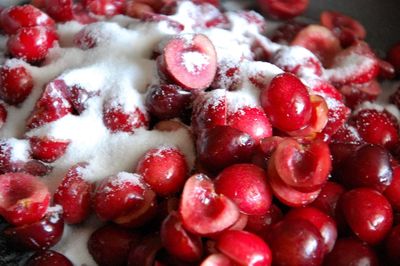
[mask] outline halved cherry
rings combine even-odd
[[[286,184],[300,191],[307,192],[317,191],[328,179],[331,168],[331,162],[329,146],[325,142],[319,141],[312,142],[311,144],[306,146],[291,138],[287,138],[279,144],[273,156],[274,166],[281,180]]]
[[[10,226],[6,228],[3,232],[4,235],[12,246],[18,249],[29,250],[43,250],[55,245],[59,242],[63,234],[64,228],[64,221],[62,217],[61,209],[54,209],[47,212],[44,218],[39,221],[33,223],[22,225],[16,227]]]
[[[70,224],[80,223],[88,216],[90,208],[91,198],[91,194],[90,196],[92,186],[88,182],[83,179],[82,175],[82,171],[86,166],[85,162],[74,166],[69,169],[66,175],[63,179],[57,190],[54,195],[54,202],[62,206],[63,208],[63,216],[66,222]]]
[[[217,57],[213,43],[204,35],[199,34],[195,35],[191,35],[173,39],[168,42],[164,49],[164,54],[163,56],[167,73],[170,78],[183,87],[189,89],[204,89],[210,86],[216,74],[217,64]]]
[[[32,157],[36,159],[41,160],[45,162],[53,162],[58,159],[65,154],[67,148],[70,142],[66,140],[57,140],[50,137],[32,137],[29,139],[31,147]]]
[[[167,218],[164,221],[161,227],[161,238],[163,245],[171,255],[181,260],[189,262],[193,262],[197,261],[201,258],[203,250],[202,245],[201,239],[199,236],[195,236],[187,232],[184,228],[181,220],[177,212],[171,212]]]
[[[365,39],[366,35],[366,31],[362,24],[356,20],[350,17],[335,11],[325,11],[321,13],[320,18],[321,25],[331,30],[340,40],[343,47],[347,47],[351,45],[356,41]]]
[[[54,20],[45,13],[37,8],[31,5],[27,4],[28,5],[16,6],[12,6],[3,10],[0,14],[0,25],[4,32],[8,34],[14,34],[21,28],[37,26],[44,26],[50,28],[54,28],[55,24]]]
[[[6,62],[6,64],[0,68],[0,98],[9,104],[14,105],[18,104],[24,101],[28,97],[32,90],[34,84],[33,79],[31,75],[27,69],[22,65],[12,66],[8,66]]]
[[[283,19],[290,19],[300,15],[306,10],[309,4],[309,0],[257,0],[258,4],[261,9],[265,14],[269,15],[274,18]]]
[[[372,102],[375,101],[382,91],[380,84],[375,80],[370,81],[364,84],[350,84],[340,87],[340,92],[343,94],[346,106],[347,106],[353,109],[358,105],[363,102],[368,101]]]
[[[330,30],[322,26],[316,25],[311,25],[302,29],[296,36],[290,45],[298,45],[306,48],[315,54],[321,61],[325,66],[329,66],[335,56],[341,49],[339,40],[336,37]]]
[[[143,127],[147,127],[148,123],[148,119],[147,115],[144,111],[137,107],[132,110],[125,110],[121,104],[111,102],[104,103],[103,116],[103,121],[106,127],[113,133],[118,132],[127,132],[132,133],[136,129]]]
[[[261,238],[254,234],[245,231],[235,230],[228,230],[223,232],[220,236],[217,241],[217,249],[236,263],[240,265],[269,266],[272,262],[272,258],[271,251],[268,245]]]
[[[0,175],[0,214],[10,223],[17,226],[36,222],[44,216],[50,203],[50,192],[44,183],[38,177],[23,173],[9,173]]]
[[[229,199],[223,195],[219,195],[215,191],[213,182],[206,176],[201,174],[196,174],[187,180],[181,197],[179,212],[181,216],[184,227],[191,232],[198,235],[208,235],[218,233],[233,225],[239,218],[239,211],[236,205]]]

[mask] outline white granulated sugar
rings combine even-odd
[[[59,42],[61,47],[68,47],[73,46],[74,37],[85,25],[78,23],[80,22],[72,21],[68,21],[68,22],[61,24],[57,25],[57,31],[59,38]]]
[[[247,89],[241,89],[243,90],[231,91],[227,91],[226,97],[227,99],[227,109],[230,113],[234,113],[243,108],[244,107],[255,107],[260,106],[259,97],[259,93],[255,93],[257,92],[257,90]]]
[[[112,179],[111,185],[115,187],[119,187],[124,185],[125,184],[131,184],[136,186],[140,186],[141,188],[145,189],[145,186],[143,182],[142,183],[142,178],[140,175],[132,173],[124,172],[120,172],[114,177]]]
[[[202,70],[204,70],[209,64],[209,56],[205,54],[195,51],[188,51],[190,52],[186,52],[182,53],[182,64],[186,69],[189,72],[195,75],[200,74]]]
[[[332,68],[325,70],[325,78],[329,80],[336,81],[342,81],[343,79],[350,78],[356,73],[359,73],[369,69],[374,63],[375,65],[375,60],[370,58],[366,56],[355,53],[353,53],[341,59],[337,64],[332,66]]]
[[[7,144],[10,148],[11,154],[10,153],[10,158],[11,162],[16,162],[23,161],[23,162],[27,161],[29,157],[30,149],[29,141],[27,140],[23,140],[12,138],[11,138],[7,140]]]
[[[263,62],[259,61],[255,62],[254,61],[244,60],[240,65],[241,75],[244,82],[243,87],[255,87],[253,83],[248,79],[253,78],[259,80],[266,86],[268,86],[273,78],[277,75],[284,72],[277,66],[267,62]],[[259,88],[256,88],[258,93],[259,95]]]

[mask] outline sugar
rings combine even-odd
[[[195,75],[197,75],[201,73],[201,71],[205,69],[209,64],[209,56],[205,54],[195,51],[188,51],[190,52],[186,52],[182,53],[182,64],[186,69],[189,72]]]
[[[10,158],[11,162],[18,162],[22,161],[23,162],[28,160],[30,151],[29,141],[19,139],[11,138],[7,140],[7,146],[9,146],[11,151]]]

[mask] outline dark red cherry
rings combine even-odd
[[[31,257],[29,259],[26,263],[25,265],[28,266],[73,266],[72,262],[66,257],[60,253],[51,250],[47,250],[45,251],[41,251],[36,253]]]

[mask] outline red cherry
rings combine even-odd
[[[249,215],[245,230],[254,233],[264,239],[266,239],[267,235],[270,230],[271,227],[275,224],[282,220],[283,216],[282,212],[277,206],[273,204],[265,215]]]
[[[359,188],[347,192],[343,194],[339,202],[339,209],[343,212],[345,220],[356,235],[362,240],[370,244],[377,244],[383,240],[391,228],[393,220],[393,213],[390,204],[385,197],[375,190],[367,188]]]
[[[340,185],[334,182],[330,181],[328,181],[322,188],[320,193],[318,196],[309,206],[316,208],[322,211],[331,217],[335,217],[336,209],[338,201],[341,196],[345,191],[345,189]]]
[[[127,266],[153,266],[157,265],[156,260],[156,256],[162,248],[162,243],[159,234],[150,234],[143,237],[141,241],[130,245],[131,247],[129,253]],[[169,254],[168,257],[172,257]],[[109,265],[114,265],[113,263]],[[165,265],[161,264],[160,266]]]
[[[37,8],[31,5],[24,5],[20,6],[12,6],[3,10],[0,14],[0,24],[5,33],[9,34],[13,34],[17,33],[18,29],[36,26],[42,26],[50,28],[54,28],[55,24],[54,20],[49,17],[48,15]]]
[[[66,175],[57,189],[54,195],[54,202],[62,206],[63,208],[63,216],[66,222],[70,224],[74,224],[79,223],[85,220],[88,215],[90,210],[91,196],[91,190],[92,186],[88,182],[84,180],[82,176],[82,172],[85,168],[86,164],[82,163],[74,166],[69,169]]]
[[[10,36],[7,42],[7,46],[8,50],[12,56],[23,59],[28,62],[35,62],[43,60],[47,55],[49,51],[55,44],[58,38],[56,33],[51,29],[41,26],[33,26],[35,27],[24,28],[20,28],[15,35]]]
[[[213,183],[207,176],[200,174],[193,176],[187,180],[182,193],[179,211],[184,227],[191,232],[198,235],[209,235],[221,232],[234,224],[239,218],[239,211],[235,204],[229,199],[223,195],[220,195],[215,192]]]
[[[308,25],[307,24],[293,20],[290,20],[281,25],[274,31],[272,36],[271,39],[272,41],[284,44],[290,44],[300,30],[301,30]]]
[[[215,189],[218,194],[223,194],[235,202],[241,211],[250,215],[262,215],[266,214],[271,205],[272,197],[272,193],[267,183],[267,179],[266,174],[263,169],[251,164],[236,164],[224,169],[215,180]]]
[[[399,211],[400,211],[400,166],[397,166],[393,167],[393,172],[392,181],[390,185],[388,186],[384,192],[385,197],[388,199],[392,206],[394,210]]]
[[[108,17],[117,15],[123,13],[124,5],[124,1],[122,0],[86,0],[85,3],[87,10],[92,13],[96,15],[106,16]]]
[[[59,242],[63,234],[64,226],[64,221],[59,210],[50,210],[42,220],[36,222],[15,227],[10,226],[6,228],[3,232],[4,235],[8,240],[11,245],[19,249],[30,250],[41,250],[47,249],[52,246]]]
[[[58,159],[65,154],[67,148],[70,142],[63,140],[56,140],[50,137],[33,137],[29,139],[31,147],[32,157],[39,160],[46,162],[53,162]]]
[[[234,266],[234,264],[228,257],[224,255],[219,253],[209,255],[207,258],[206,257],[200,265],[201,266]]]
[[[164,221],[161,227],[161,238],[163,245],[171,255],[181,260],[189,262],[193,262],[197,261],[201,258],[202,254],[202,244],[200,236],[195,236],[185,231],[179,216],[176,212],[171,212],[167,218]]]
[[[309,4],[309,0],[258,0],[258,4],[261,9],[265,14],[269,15],[274,18],[283,19],[290,19],[300,15],[306,10]]]
[[[332,252],[328,254],[324,260],[324,265],[329,266],[338,266],[359,265],[363,265],[376,266],[380,265],[377,257],[373,249],[371,249],[368,245],[357,239],[348,238],[344,239],[339,239],[336,243]]]
[[[271,230],[268,237],[268,243],[271,249],[273,261],[274,265],[321,265],[325,250],[324,242],[319,230],[311,223],[309,221],[301,219],[300,220],[284,219],[284,220],[275,225]]]
[[[399,265],[400,263],[400,255],[398,251],[398,247],[400,246],[400,225],[396,225],[398,226],[393,227],[391,231],[385,241],[385,248],[386,254],[391,265]]]
[[[276,76],[271,82],[268,88],[264,88],[261,93],[261,103],[265,111],[271,120],[272,125],[283,131],[292,131],[300,129],[305,126],[310,122],[312,112],[310,98],[306,87],[297,77],[289,73],[284,73]]]
[[[107,265],[124,266],[127,264],[130,247],[139,244],[141,240],[141,238],[139,234],[120,228],[114,225],[107,225],[100,228],[93,232],[88,241],[87,245],[89,253],[90,253],[95,261],[100,265]]]
[[[264,265],[266,266],[271,265],[272,261],[271,251],[268,245],[259,237],[251,233],[245,231],[233,230],[228,230],[223,232],[220,236],[217,241],[217,249],[236,263],[240,265],[260,265],[258,266]]]
[[[182,189],[188,174],[188,168],[186,160],[183,154],[178,149],[170,147],[162,147],[149,150],[139,161],[136,170],[137,173],[143,176],[144,181],[159,195],[169,195],[177,192]]]
[[[36,222],[44,216],[50,203],[50,194],[45,184],[37,177],[23,173],[9,173],[0,175],[0,215],[4,217],[8,222],[16,226],[28,224]]]
[[[33,79],[31,75],[26,68],[22,65],[12,66],[8,66],[6,62],[6,64],[0,68],[0,98],[7,103],[12,105],[16,105],[23,102],[27,98],[31,92],[34,84]]]
[[[0,130],[4,124],[5,123],[7,119],[8,113],[6,109],[3,104],[0,104]],[[1,169],[0,171],[1,173]]]
[[[400,73],[400,43],[395,43],[390,49],[387,54],[387,58],[388,62],[392,64],[394,67],[396,71],[397,75],[399,75]]]
[[[345,85],[340,88],[340,91],[343,95],[346,106],[347,106],[353,109],[363,102],[368,101],[372,102],[375,101],[382,91],[380,84],[375,80],[370,81],[364,84],[353,84]]]
[[[56,266],[54,265],[61,266],[73,266],[72,262],[66,257],[63,255],[57,252],[49,250],[45,251],[41,251],[36,253],[31,257],[29,259],[26,263],[26,266]]]
[[[163,57],[165,64],[167,75],[179,85],[188,89],[204,89],[210,86],[216,74],[217,60],[215,49],[211,41],[205,35],[197,34],[190,39],[176,38],[172,39],[165,47]]]
[[[147,114],[137,107],[130,111],[124,110],[123,105],[111,102],[107,102],[104,106],[103,115],[103,121],[106,127],[113,132],[128,132],[132,133],[136,129],[143,127],[148,127],[148,119]]]
[[[54,19],[59,22],[63,22],[71,20],[74,18],[73,9],[73,1],[71,0],[44,0],[44,7],[48,15],[49,15]]]

